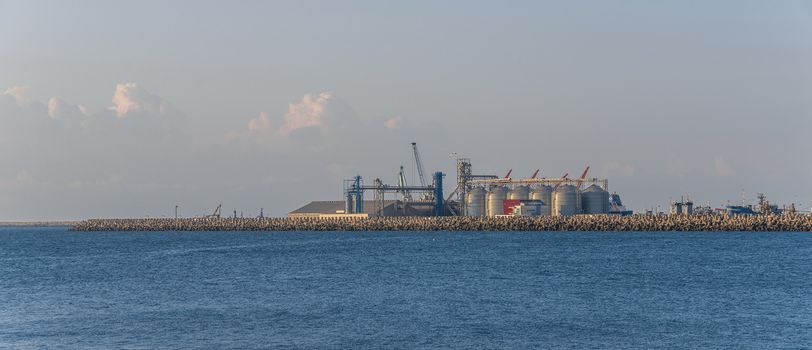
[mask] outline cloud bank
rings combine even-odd
[[[188,133],[189,119],[166,99],[133,82],[116,84],[111,94],[110,105],[95,109],[54,97],[41,102],[31,98],[27,87],[11,87],[0,92],[0,122],[7,126],[0,130],[0,156],[5,161],[0,173],[0,207],[5,219],[71,219],[92,216],[132,216],[159,215],[163,207],[183,203],[187,215],[202,214],[221,202],[239,203],[256,210],[265,205],[266,213],[281,214],[303,201],[299,187],[307,185],[317,193],[333,193],[342,180],[369,165],[363,155],[371,150],[356,141],[363,134],[379,134],[386,129],[382,120],[363,122],[349,104],[331,92],[308,93],[289,105],[283,113],[262,112],[225,135],[225,139],[196,139]],[[373,137],[374,142],[382,143],[386,140]]]
[[[93,111],[82,105],[69,102],[59,97],[52,97],[43,102],[30,98],[30,89],[25,87],[12,87],[0,93],[0,123],[5,126],[0,129],[0,156],[4,165],[0,170],[0,208],[7,217],[0,219],[37,219],[82,217],[82,212],[105,211],[98,195],[113,196],[116,192],[121,198],[107,199],[109,205],[126,202],[134,186],[163,187],[175,174],[171,169],[189,152],[191,144],[183,129],[183,115],[172,107],[168,102],[133,83],[123,83],[117,85],[112,95],[110,107]],[[85,203],[99,203],[89,207]],[[45,198],[60,198],[60,200],[49,200]]]

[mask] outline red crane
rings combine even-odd
[[[530,178],[531,179],[535,179],[539,173],[540,169],[536,169],[535,171]]]
[[[560,181],[555,185],[554,190],[558,188],[567,178],[569,174],[570,173],[566,173],[561,177],[561,181]]]
[[[587,166],[576,183],[577,186],[576,187],[580,190],[583,184],[583,182],[586,178],[587,175],[590,168],[588,165]]]

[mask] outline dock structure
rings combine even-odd
[[[93,219],[80,222],[73,226],[74,231],[777,231],[812,232],[812,216],[800,214],[778,215],[633,215],[627,216],[603,215],[549,216],[521,217],[507,216],[485,217],[458,216],[452,217],[333,217],[323,218],[305,217],[283,218],[181,218],[115,219]]]

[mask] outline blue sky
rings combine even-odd
[[[452,151],[472,158],[476,170],[501,174],[511,167],[518,176],[540,167],[546,177],[578,172],[589,163],[595,176],[606,177],[632,208],[643,209],[689,193],[698,202],[718,205],[763,191],[774,201],[812,205],[812,187],[804,179],[812,175],[812,159],[806,151],[812,99],[812,4],[799,1],[652,2],[648,1],[486,2],[457,1],[363,2],[107,2],[0,1],[0,160],[0,219],[68,219],[101,216],[171,215],[177,202],[186,215],[201,214],[222,202],[225,208],[282,215],[312,199],[339,199],[341,179],[357,174],[393,182],[399,165],[410,165],[409,141],[419,142],[427,169],[453,172]]]

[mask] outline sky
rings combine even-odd
[[[589,164],[591,176],[609,178],[609,190],[618,192],[629,208],[643,211],[688,194],[697,203],[721,206],[729,202],[754,201],[758,191],[777,204],[794,202],[807,211],[812,201],[812,158],[806,136],[812,129],[812,3],[806,1],[480,1],[217,1],[0,1],[0,220],[65,220],[98,217],[171,217],[177,204],[180,216],[206,215],[222,202],[224,213],[281,216],[311,200],[341,200],[342,181],[359,173],[370,183],[376,176],[393,185],[400,165],[406,169],[409,182],[416,181],[410,143],[417,141],[426,170],[447,172],[446,192],[454,188],[454,153],[472,159],[474,173],[503,174],[512,168],[514,177],[529,177],[537,167],[546,178],[579,173]]]

